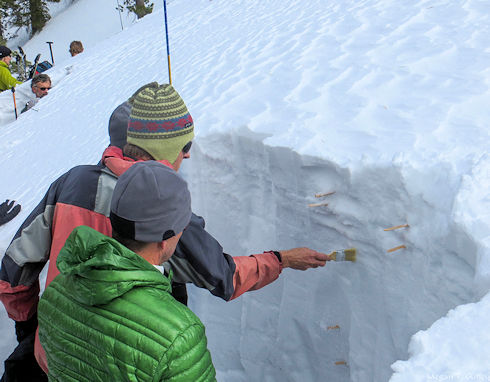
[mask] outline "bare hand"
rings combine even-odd
[[[296,248],[288,250],[281,250],[280,252],[282,259],[282,264],[284,268],[290,268],[298,270],[306,270],[310,268],[316,268],[320,266],[323,267],[330,258],[327,255],[305,247],[300,248]]]

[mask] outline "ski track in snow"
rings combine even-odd
[[[490,5],[484,1],[468,0],[461,4],[433,1],[398,2],[373,0],[332,3],[319,0],[309,2],[200,0],[191,6],[173,0],[169,9],[173,82],[194,117],[197,136],[191,159],[182,168],[192,190],[194,210],[206,217],[208,228],[232,255],[246,255],[264,250],[308,246],[323,251],[356,246],[360,252],[357,264],[329,264],[324,269],[296,272],[285,270],[278,281],[260,291],[250,293],[233,302],[223,303],[203,290],[191,289],[190,306],[205,324],[219,381],[390,381],[425,381],[430,375],[451,376],[489,372],[490,354],[480,347],[488,342],[490,330],[477,317],[489,309],[488,298],[478,301],[488,290],[490,271],[489,183],[490,163],[488,152],[490,111],[489,68]],[[16,122],[0,127],[2,196],[21,201],[24,210],[12,223],[0,228],[0,246],[2,250],[54,179],[76,164],[97,163],[108,142],[107,123],[111,111],[140,86],[151,81],[166,82],[167,73],[161,9],[106,40],[90,35],[86,11],[94,0],[80,0],[62,16],[82,24],[76,37],[68,33],[54,47],[81,38],[86,52],[72,59],[63,56],[49,72],[54,86],[49,95]],[[2,309],[0,327],[6,338],[0,350],[5,359],[14,345],[12,325]],[[0,119],[13,120],[11,94],[0,93]],[[479,362],[475,364],[452,362],[459,344]],[[314,193],[336,190],[326,201],[329,207],[308,208],[306,204],[317,202]],[[466,335],[447,336],[458,329],[458,315],[464,315]],[[25,46],[36,51],[49,37],[45,34]],[[408,222],[411,228],[386,233],[383,228]],[[404,243],[408,248],[387,255],[386,250]],[[61,33],[54,20],[44,33]],[[474,321],[465,312],[476,315]]]

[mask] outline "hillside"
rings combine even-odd
[[[358,263],[329,263],[325,268],[302,272],[286,270],[274,284],[225,304],[201,289],[190,288],[190,307],[206,324],[211,353],[221,381],[267,381],[408,382],[447,379],[457,381],[490,376],[489,328],[490,298],[490,202],[487,195],[490,182],[489,132],[490,4],[473,0],[458,3],[418,1],[402,4],[393,0],[376,0],[335,2],[198,0],[191,2],[174,0],[168,4],[173,85],[183,97],[195,121],[197,135],[190,160],[183,164],[183,173],[190,184],[194,211],[206,218],[207,228],[231,255],[245,255],[266,250],[307,246],[322,251],[353,247],[359,248]],[[60,48],[75,38],[84,41],[85,52],[73,59],[63,55],[48,73],[55,84],[49,95],[15,121],[0,126],[2,197],[19,200],[24,208],[15,220],[0,228],[0,248],[5,249],[18,227],[39,201],[52,181],[74,165],[96,163],[108,143],[107,124],[111,111],[147,81],[167,82],[167,64],[162,8],[122,31],[114,8],[93,12],[93,0],[80,0],[52,20],[46,31],[25,45],[31,55],[50,39]],[[12,325],[1,310],[0,329],[5,340],[0,349],[3,360],[15,346]],[[103,33],[86,21],[93,13],[106,18],[112,29]],[[8,119],[12,94],[0,94],[0,116]],[[384,232],[385,228],[408,223],[408,228]],[[315,198],[315,194],[336,191],[326,199]],[[390,253],[386,250],[401,245],[407,248]],[[80,22],[79,35],[69,34]],[[322,201],[329,206],[307,207]]]

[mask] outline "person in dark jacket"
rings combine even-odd
[[[0,271],[0,297],[9,315],[16,323],[16,327],[35,327],[37,307],[39,291],[39,274],[48,260],[49,264],[46,285],[50,283],[59,272],[56,266],[56,259],[61,248],[74,228],[81,225],[87,225],[108,236],[113,232],[109,218],[111,196],[118,177],[139,161],[156,160],[166,165],[170,165],[177,171],[185,158],[189,158],[191,145],[194,134],[194,124],[192,118],[180,96],[171,85],[151,83],[139,89],[130,99],[131,112],[127,126],[127,143],[122,150],[114,145],[107,148],[99,165],[76,166],[52,183],[43,199],[20,227],[5,254]],[[288,250],[270,251],[249,256],[231,256],[223,252],[222,246],[205,229],[204,218],[192,214],[190,223],[181,238],[174,254],[169,261],[176,284],[192,283],[227,301],[235,298],[248,291],[259,289],[278,278],[284,267],[303,270],[324,265],[328,259],[327,255],[308,248],[296,248]],[[39,341],[35,341],[36,354],[42,352]],[[185,304],[186,296],[184,291],[178,298]]]
[[[215,371],[209,353],[203,324],[186,306],[179,303],[170,295],[170,276],[156,269],[171,257],[180,238],[191,217],[191,199],[186,183],[173,169],[155,161],[146,161],[134,165],[119,178],[113,192],[110,217],[114,240],[86,226],[78,226],[69,236],[57,259],[57,266],[61,272],[46,289],[39,303],[39,336],[47,357],[50,380],[63,381],[149,381],[196,382],[215,381]]]

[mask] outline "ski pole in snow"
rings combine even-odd
[[[15,91],[15,87],[12,87],[11,89],[13,96],[14,109],[15,115],[16,120],[18,117],[17,109],[16,104]]]
[[[55,62],[54,64],[54,61],[52,47],[53,42],[52,41],[48,41],[46,42],[49,46],[51,57],[52,63],[54,67]]]
[[[123,12],[123,8],[122,7],[119,3],[119,0],[117,0],[117,6],[116,10],[117,10],[119,15],[121,27],[123,31],[124,29],[122,19],[121,13]]]
[[[27,74],[26,59],[26,55],[21,46],[18,46],[19,52],[22,60],[23,68],[23,75],[22,73],[23,80],[24,82],[27,78]]]
[[[169,46],[168,32],[167,19],[166,0],[163,0],[164,6],[165,25],[166,39],[167,54],[168,60],[168,68],[169,80],[169,84],[172,84],[171,73],[170,55]]]
[[[28,78],[31,79],[33,78],[36,73],[38,64],[41,56],[41,54],[38,54],[35,58],[34,62],[31,66],[29,71],[29,75]]]

